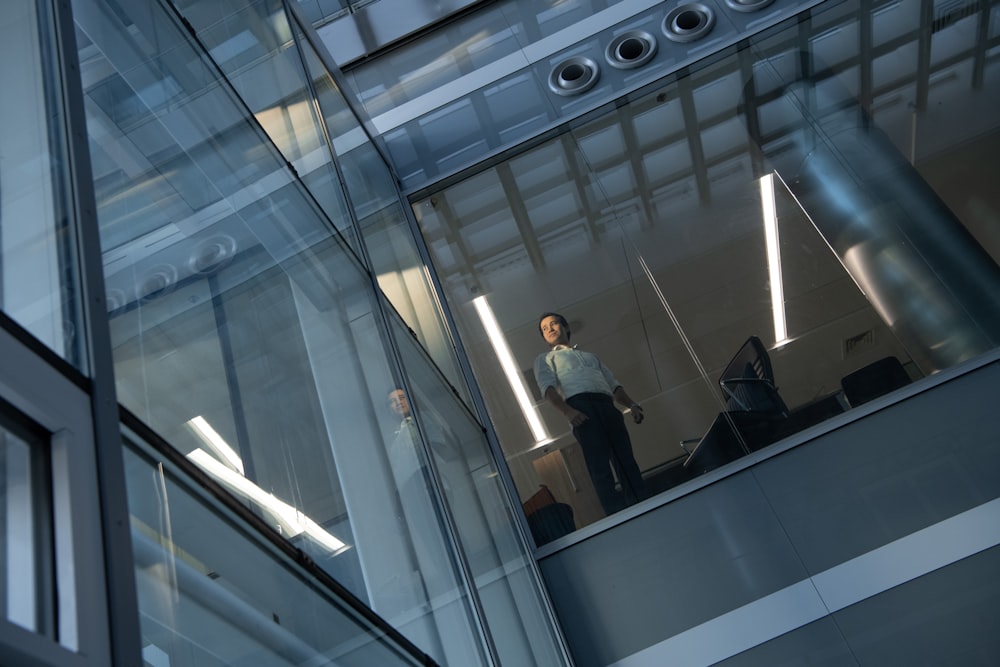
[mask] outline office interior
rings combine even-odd
[[[419,3],[420,11],[401,12],[391,0],[357,3],[177,0],[17,2],[3,21],[5,95],[0,203],[3,375],[0,408],[5,476],[6,623],[0,649],[16,663],[48,665],[411,664],[469,665],[816,664],[927,664],[928,656],[985,666],[1000,654],[988,627],[996,616],[998,430],[988,400],[1000,369],[1000,199],[997,182],[1000,3],[989,1],[774,0]],[[597,353],[645,410],[644,424],[628,424],[646,498],[609,516],[600,506],[567,421],[540,397],[531,366],[544,347],[537,320],[547,310],[565,314],[579,347]]]

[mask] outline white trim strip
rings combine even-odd
[[[979,552],[1000,544],[1000,497],[904,537],[814,576],[812,581],[832,613]]]
[[[624,0],[585,19],[465,75],[461,76],[418,97],[396,106],[372,119],[373,125],[380,134],[384,134],[434,110],[470,94],[475,91],[589,38],[605,29],[628,19],[659,4],[660,0]]]
[[[711,665],[813,622],[818,619],[987,549],[1000,545],[1000,497],[885,545],[685,631],[615,662],[609,667],[658,667],[665,665],[702,666]]]

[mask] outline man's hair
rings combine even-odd
[[[555,312],[546,312],[539,317],[538,326],[539,331],[544,339],[544,335],[541,330],[541,324],[546,318],[553,317],[557,318],[560,324],[566,330],[567,339],[569,339],[571,333],[568,321],[566,319],[563,315]]]

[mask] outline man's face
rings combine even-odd
[[[402,418],[408,417],[410,413],[408,402],[405,393],[401,390],[395,390],[390,393],[388,398],[390,409],[397,415]]]
[[[540,329],[544,339],[548,344],[553,346],[559,344],[567,345],[569,341],[568,331],[562,324],[559,318],[554,316],[550,316],[543,319],[540,324]]]

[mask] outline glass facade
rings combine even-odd
[[[0,119],[18,118],[23,122],[0,122],[0,136],[0,309],[56,353],[86,372],[82,319],[73,230],[69,223],[64,116],[59,75],[53,67],[55,52],[46,3],[18,0],[7,5],[0,23],[0,51],[5,91],[0,102]]]
[[[829,627],[844,620],[858,636],[873,634],[880,607],[938,599],[957,580],[971,597],[996,558],[996,466],[988,413],[960,408],[989,392],[1000,349],[998,143],[1000,4],[814,2],[791,21],[725,20],[697,56],[657,55],[657,80],[617,72],[592,89],[608,104],[560,94],[539,73],[568,52],[596,47],[607,32],[640,27],[669,32],[661,2],[485,2],[343,75],[308,25],[374,3],[175,0],[14,1],[0,17],[5,90],[0,107],[0,663],[40,665],[622,665],[659,655],[750,664],[835,646],[838,660],[855,640]],[[579,344],[569,359],[596,353],[622,388],[615,411],[543,395],[551,342]],[[725,633],[773,602],[784,612],[763,631],[708,644],[697,633]],[[630,444],[612,458],[584,427],[625,418]],[[865,568],[889,558],[908,565],[899,577],[864,578]],[[742,12],[748,3],[707,1],[690,7]],[[832,524],[858,536],[823,548]],[[996,649],[966,631],[969,656]],[[774,0],[771,18],[792,16],[794,1]],[[502,59],[493,81],[459,91]],[[948,544],[920,561],[920,538]],[[820,600],[814,612],[794,606],[804,590]],[[980,598],[959,619],[991,613]],[[898,655],[881,641],[868,655]],[[595,24],[631,13],[620,27]],[[871,465],[869,443],[884,444]],[[438,92],[442,105],[419,111]]]
[[[616,103],[567,121],[555,132],[422,191],[413,207],[477,374],[522,501],[546,486],[556,502],[572,506],[576,528],[592,523],[614,510],[594,492],[594,474],[564,415],[543,398],[535,381],[535,359],[548,348],[538,329],[540,313],[557,310],[567,318],[574,344],[599,356],[645,412],[645,422],[629,426],[634,457],[644,477],[643,494],[648,497],[842,413],[895,388],[994,349],[1000,342],[1000,246],[995,232],[998,203],[991,190],[997,174],[995,109],[1000,103],[999,71],[988,47],[996,38],[996,10],[921,16],[916,5],[853,2],[815,9],[626,96]],[[515,360],[514,381],[507,382],[496,344],[475,303],[488,301]],[[518,383],[531,400],[517,401]],[[374,66],[355,77],[376,75]]]
[[[221,6],[213,2],[144,3],[111,10],[105,2],[83,0],[74,4],[92,160],[118,402],[184,457],[439,664],[553,664],[560,651],[535,568],[497,475],[484,432],[468,403],[469,394],[426,269],[390,171],[303,31],[276,0]],[[162,588],[179,584],[144,578],[162,559],[142,540],[148,520],[132,512],[144,637],[170,656],[183,656],[196,648],[173,645],[186,633],[183,609],[159,607]],[[248,628],[220,629],[224,648]],[[246,649],[274,661],[273,646]],[[185,587],[177,595],[212,595]],[[134,484],[128,498],[144,497]],[[156,512],[168,511],[164,495]]]

